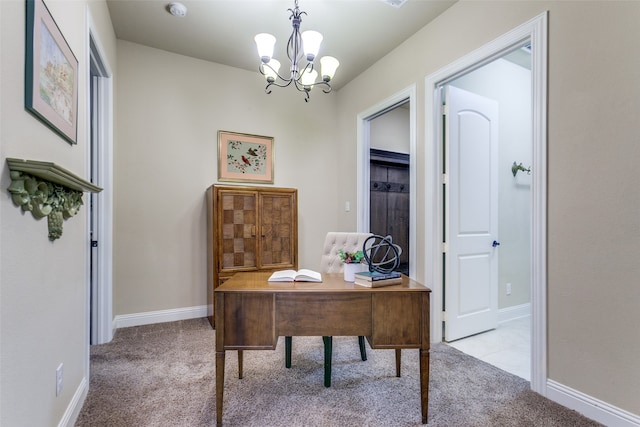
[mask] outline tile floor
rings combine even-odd
[[[452,342],[447,344],[461,351],[529,381],[531,372],[530,361],[531,353],[530,316],[500,323],[497,329],[486,332]]]

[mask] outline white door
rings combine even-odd
[[[445,278],[445,341],[452,341],[497,327],[498,281],[498,193],[497,170],[498,148],[498,102],[448,85],[446,91],[445,150],[446,154],[445,207]]]

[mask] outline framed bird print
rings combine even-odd
[[[270,137],[224,131],[218,131],[218,181],[274,183],[274,138]]]

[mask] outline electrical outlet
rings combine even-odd
[[[63,384],[63,363],[61,363],[56,370],[56,396],[57,396],[61,393]]]
[[[511,295],[512,290],[512,286],[511,283],[507,283],[506,286],[506,295]]]

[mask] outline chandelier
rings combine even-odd
[[[295,9],[288,9],[291,14],[290,19],[292,23],[293,31],[287,43],[287,55],[291,63],[289,77],[279,74],[280,62],[272,57],[276,40],[274,36],[266,33],[262,33],[255,36],[255,40],[261,61],[259,68],[260,73],[264,76],[267,82],[265,89],[266,94],[271,94],[271,86],[286,87],[293,84],[297,90],[305,93],[305,102],[309,101],[309,93],[314,86],[320,86],[325,94],[331,92],[330,80],[332,79],[339,64],[338,59],[328,56],[320,58],[321,72],[321,79],[318,79],[318,72],[314,66],[314,60],[318,53],[323,37],[319,32],[310,30],[300,33],[301,16],[307,14],[298,8],[298,0],[295,0]],[[302,60],[306,58],[306,65],[302,66]]]

